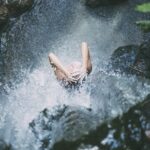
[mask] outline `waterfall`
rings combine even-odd
[[[126,44],[139,43],[142,39],[142,33],[135,28],[132,18],[125,22],[124,18],[129,16],[126,12],[126,8],[135,15],[129,6],[118,6],[106,9],[105,7],[92,10],[84,6],[81,2],[72,0],[37,0],[34,8],[17,19],[12,20],[12,28],[2,35],[2,41],[5,45],[2,50],[7,52],[4,65],[4,73],[5,71],[3,90],[6,91],[2,94],[0,104],[0,137],[13,146],[17,150],[23,150],[30,149],[34,150],[38,149],[38,145],[34,144],[36,140],[33,136],[32,132],[28,129],[29,123],[45,108],[50,108],[57,105],[85,106],[83,107],[91,108],[102,116],[108,118],[114,117],[121,114],[146,96],[150,90],[150,86],[146,80],[140,80],[135,76],[120,75],[113,72],[109,74],[105,72],[108,61],[115,48]],[[87,41],[89,46],[92,60],[93,68],[91,75],[88,77],[87,81],[80,90],[80,92],[69,93],[59,85],[49,64],[48,59],[48,52],[54,52],[62,61],[66,65],[74,60],[81,60],[81,55],[80,46],[82,41]],[[121,27],[124,25],[123,30]]]

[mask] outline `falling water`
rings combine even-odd
[[[13,27],[7,32],[2,35],[3,37],[2,41],[5,43],[6,47],[3,47],[3,51],[7,51],[8,58],[4,60],[8,62],[4,66],[7,73],[4,77],[4,84],[3,88],[5,92],[2,96],[0,108],[1,117],[0,118],[0,137],[13,146],[15,150],[38,149],[38,145],[34,144],[36,140],[28,128],[30,122],[45,108],[50,108],[56,105],[64,105],[62,104],[90,107],[102,116],[108,118],[114,117],[122,113],[142,99],[147,95],[150,90],[150,86],[146,80],[139,79],[134,76],[129,76],[112,73],[106,73],[106,64],[114,49],[122,45],[138,43],[142,40],[142,34],[135,28],[134,24],[130,26],[130,29],[127,28],[128,24],[126,22],[123,30],[119,28],[122,23],[126,8],[119,6],[115,10],[112,8],[107,9],[113,13],[109,16],[105,8],[96,9],[95,11],[87,9],[83,4],[77,1],[69,0],[50,0],[52,1],[46,0],[42,1],[38,0],[32,10],[23,15],[17,20],[12,20]],[[80,90],[80,92],[69,93],[58,84],[48,61],[48,53],[53,52],[57,54],[65,65],[74,60],[81,60],[80,45],[82,41],[87,41],[89,45],[93,66],[93,70],[87,81]],[[132,20],[130,17],[129,21],[131,24]],[[11,86],[7,83],[11,82]],[[131,33],[130,32],[134,33],[134,37]]]

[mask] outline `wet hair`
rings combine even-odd
[[[75,91],[80,89],[85,81],[87,77],[86,75],[81,81],[80,79],[75,83],[76,82],[71,82],[71,83],[65,80],[60,80],[60,85],[64,87],[67,91],[71,91],[75,90]]]

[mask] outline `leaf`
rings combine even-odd
[[[141,12],[146,13],[150,12],[150,2],[146,3],[140,5],[137,5],[135,9],[137,9],[135,10]]]
[[[140,21],[137,21],[136,24],[145,32],[150,32],[150,20],[144,20]]]

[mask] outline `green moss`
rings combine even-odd
[[[137,21],[136,24],[145,32],[150,32],[150,20],[144,20],[140,21]]]
[[[145,3],[140,5],[137,5],[136,10],[140,12],[146,13],[150,12],[150,1],[149,3]]]
[[[150,20],[144,20],[140,21],[137,21],[136,24],[145,32],[150,32]],[[150,13],[150,2],[146,3],[144,3],[140,5],[137,5],[135,9],[137,9],[135,10],[143,13]]]

